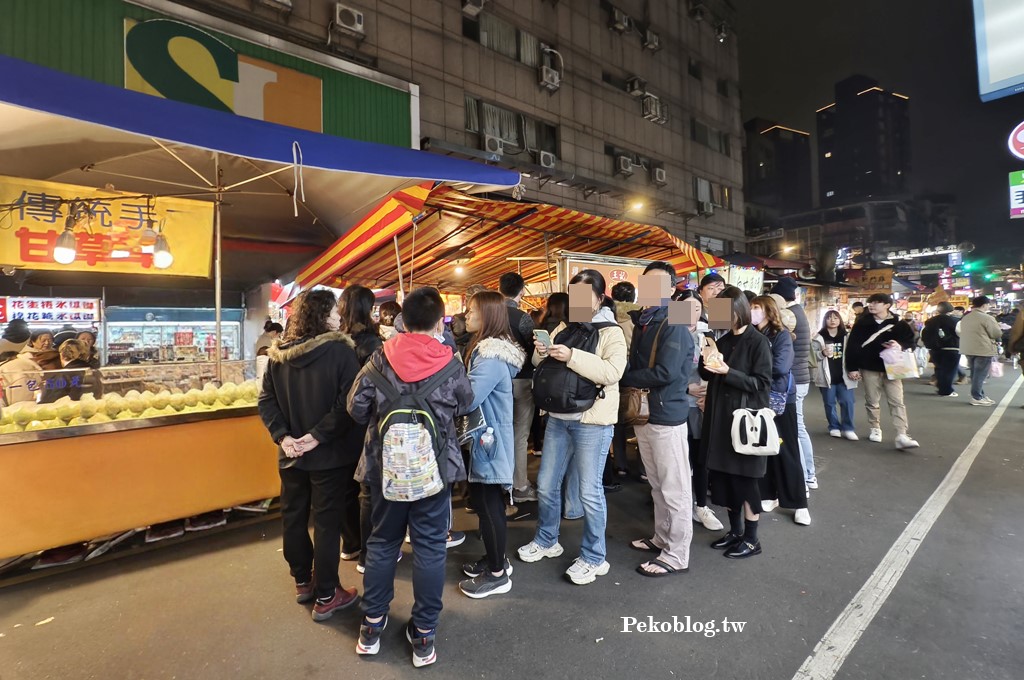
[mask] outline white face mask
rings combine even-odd
[[[756,326],[759,326],[764,320],[765,316],[764,311],[760,308],[751,309],[751,323]]]

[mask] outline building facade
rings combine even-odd
[[[811,137],[809,133],[760,118],[754,118],[744,123],[744,190],[746,226],[748,231],[757,231],[767,227],[778,226],[780,216],[809,210],[812,205],[811,164]]]
[[[13,20],[0,29],[0,52],[108,83],[145,90],[145,73],[137,73],[127,36],[135,23],[164,18],[177,23],[184,34],[134,42],[154,60],[180,59],[198,44],[220,68],[220,57],[238,62],[237,70],[194,74],[184,100],[332,134],[419,148],[498,164],[521,171],[525,179],[516,196],[665,227],[688,242],[719,254],[741,246],[744,238],[740,114],[734,9],[727,0],[653,3],[635,0],[343,0],[81,0],[11,0]]]
[[[863,75],[854,75],[836,84],[834,102],[817,110],[817,130],[820,206],[838,206],[873,198],[886,198],[907,194],[911,170],[910,143],[909,98],[905,95],[884,90],[875,80]]]

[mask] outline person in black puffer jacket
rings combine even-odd
[[[803,408],[804,400],[809,392],[811,380],[810,363],[810,344],[811,340],[810,327],[804,309],[796,300],[796,295],[799,285],[793,277],[781,277],[772,289],[772,293],[778,294],[786,301],[786,308],[796,317],[795,337],[793,341],[793,357],[792,372],[796,388],[797,433],[806,482],[809,489],[818,489],[813,453],[813,445],[805,424]]]
[[[951,316],[953,305],[946,301],[937,304],[936,314],[926,321],[920,337],[924,345],[930,351],[932,363],[935,367],[935,377],[939,396],[956,396],[953,391],[953,383],[957,376],[959,363],[959,337],[956,332],[957,319]]]
[[[296,600],[303,603],[315,598],[313,620],[325,620],[338,610],[353,604],[358,596],[355,588],[341,588],[338,573],[341,532],[347,506],[358,506],[358,485],[352,481],[362,449],[361,429],[346,412],[346,397],[359,369],[352,338],[339,331],[340,319],[334,294],[325,290],[304,291],[297,300],[283,340],[276,340],[268,351],[269,360],[258,405],[261,418],[279,448],[284,554],[296,583]],[[307,527],[312,513],[315,538],[311,544]]]

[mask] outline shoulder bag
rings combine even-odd
[[[749,409],[744,407],[734,410],[732,415],[731,438],[732,445],[735,452],[742,455],[763,456],[777,455],[780,451],[780,440],[777,428],[775,424],[775,413],[772,408]],[[741,399],[741,403],[746,404],[749,396],[745,392]]]
[[[626,425],[635,426],[647,424],[649,419],[649,388],[624,387],[620,391],[619,414],[618,423]],[[656,333],[648,366],[649,370],[655,363],[658,345],[662,331],[668,320],[667,318],[661,322]]]

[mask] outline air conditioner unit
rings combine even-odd
[[[293,8],[292,0],[256,0],[256,4],[278,10],[282,12],[290,12]]]
[[[559,89],[561,77],[559,72],[555,69],[548,66],[541,66],[538,71],[539,79],[539,84],[543,87],[553,92]]]
[[[632,28],[632,19],[622,10],[614,7],[611,9],[610,24],[610,28],[620,33],[624,33]]]
[[[540,166],[550,169],[554,168],[557,160],[556,154],[546,151],[538,151],[538,162]]]
[[[654,121],[661,117],[661,104],[659,98],[653,95],[647,94],[642,98],[642,114],[645,119],[652,121]]]
[[[646,94],[646,88],[647,82],[643,79],[636,76],[628,78],[626,85],[626,90],[632,97],[640,97]]]
[[[463,0],[462,11],[463,15],[469,17],[477,17],[480,13],[486,3],[486,0]]]
[[[617,174],[627,177],[632,175],[634,166],[633,160],[630,156],[622,155],[616,156],[616,174]]]
[[[661,167],[655,167],[652,169],[651,178],[653,183],[658,186],[665,186],[667,183],[667,173],[665,168]]]
[[[500,156],[504,154],[504,141],[499,137],[489,135],[485,135],[484,140],[484,149],[486,152]]]
[[[660,38],[658,34],[648,29],[645,33],[643,44],[644,47],[652,52],[660,49]]]
[[[713,204],[709,201],[698,201],[698,214],[702,216],[709,216],[714,214],[714,208]]]
[[[352,35],[361,36],[365,36],[364,16],[363,12],[350,6],[338,2],[335,6],[335,12],[334,27],[338,30]]]

